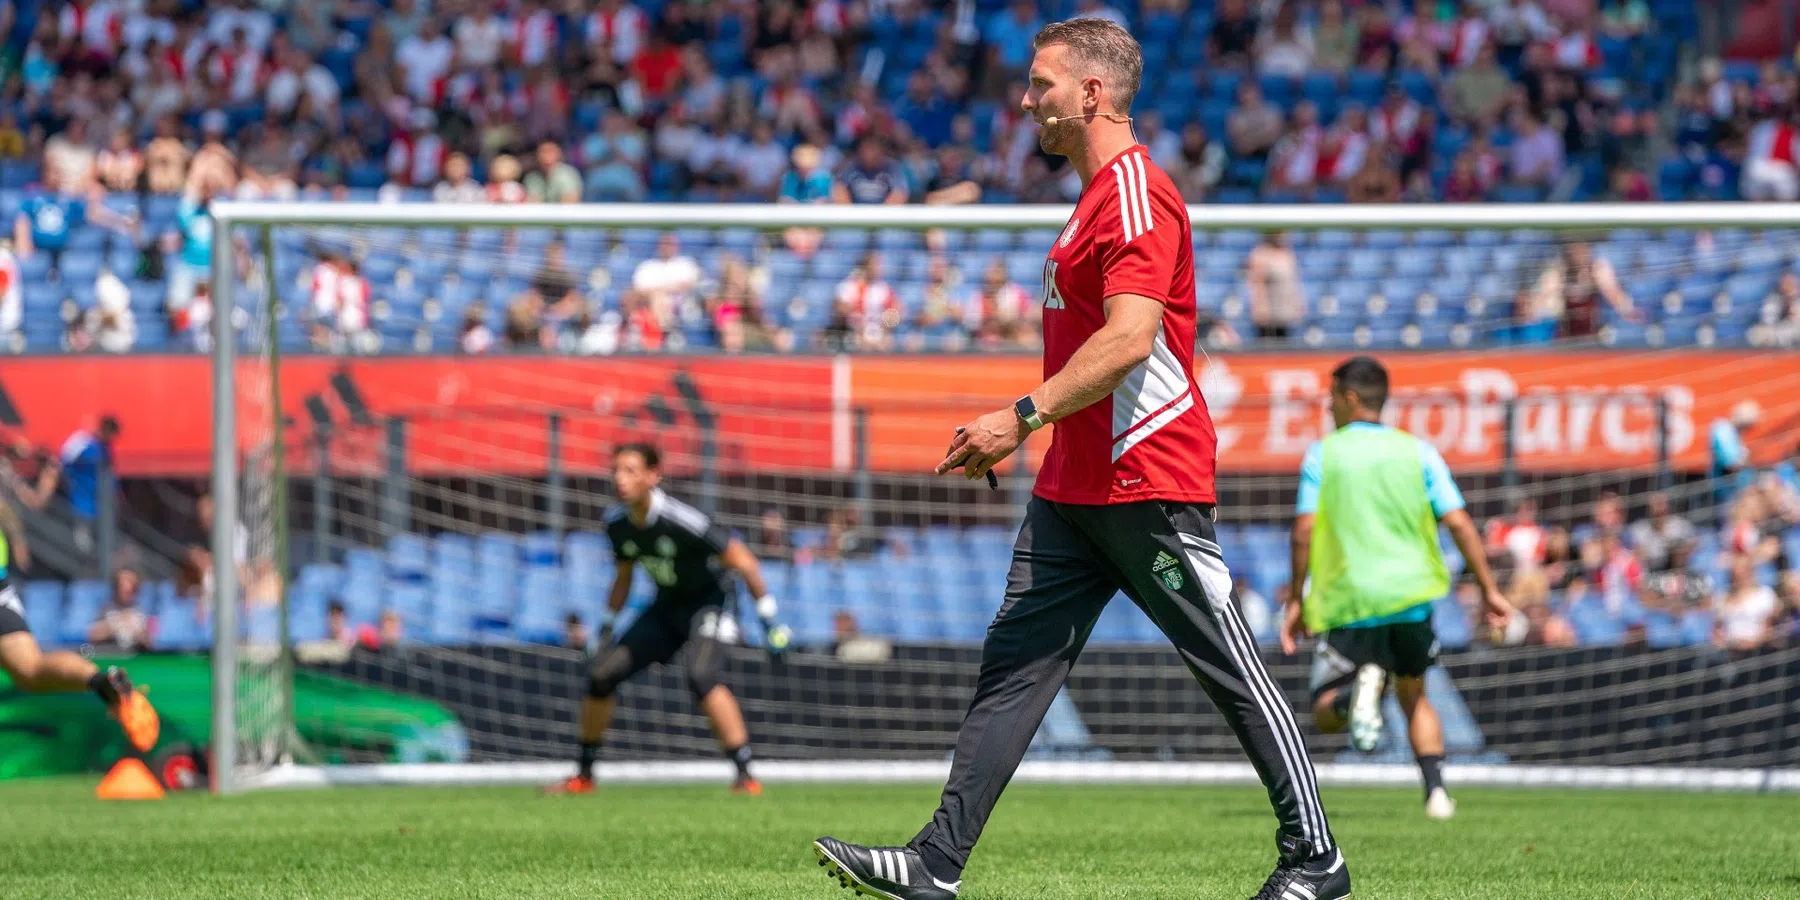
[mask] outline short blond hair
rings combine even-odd
[[[1141,83],[1143,60],[1140,44],[1124,29],[1108,19],[1085,17],[1047,24],[1034,37],[1034,50],[1053,45],[1065,45],[1079,64],[1079,75],[1097,71],[1112,93],[1116,113],[1127,114]]]

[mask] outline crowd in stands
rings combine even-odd
[[[1071,169],[1037,149],[1036,124],[1016,108],[1036,29],[1066,14],[1115,18],[1141,35],[1148,77],[1133,109],[1139,137],[1192,201],[1446,201],[1568,199],[1792,198],[1800,195],[1790,121],[1800,89],[1788,64],[1703,61],[1684,78],[1679,50],[1694,33],[1695,4],[1681,0],[1140,0],[718,0],[329,0],[90,0],[34,2],[0,4],[10,73],[0,104],[0,213],[15,217],[13,248],[0,264],[0,346],[108,351],[205,347],[212,310],[205,284],[213,243],[205,208],[214,197],[396,199],[507,203],[661,200],[875,203],[1068,202],[1079,186]],[[1036,330],[1020,287],[1036,276],[1010,265],[1006,277],[940,239],[896,260],[925,295],[893,297],[877,257],[833,268],[830,297],[805,296],[806,310],[763,310],[769,272],[707,253],[691,283],[655,267],[590,297],[593,257],[527,246],[553,280],[457,305],[437,335],[383,328],[392,273],[362,272],[367,248],[319,253],[298,345],[341,351],[551,349],[579,352],[690,347],[891,349],[1030,346]],[[60,279],[52,334],[18,286]],[[826,234],[788,231],[781,248],[803,262],[834,248]],[[1263,339],[1297,329],[1279,296],[1252,327]],[[1555,302],[1521,303],[1524,326],[1556,319]],[[1582,337],[1578,320],[1549,334]],[[1217,341],[1238,339],[1226,315]],[[1328,325],[1314,343],[1346,338]],[[1627,303],[1603,299],[1630,322]]]

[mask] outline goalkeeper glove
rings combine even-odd
[[[779,622],[777,618],[779,608],[776,599],[771,595],[765,594],[756,600],[756,611],[764,626],[766,645],[770,655],[778,657],[786,653],[792,642],[792,630],[787,626]]]

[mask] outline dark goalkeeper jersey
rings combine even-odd
[[[606,513],[606,530],[619,562],[631,561],[647,572],[657,586],[657,603],[696,607],[719,603],[727,593],[726,572],[718,558],[729,542],[729,535],[701,512],[655,488],[652,493],[648,514],[642,527],[633,522],[625,505],[615,506]]]

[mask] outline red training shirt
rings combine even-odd
[[[1054,375],[1105,322],[1104,298],[1129,292],[1163,302],[1162,326],[1148,359],[1131,372],[1113,394],[1055,423],[1052,446],[1036,481],[1035,495],[1054,502],[1097,505],[1152,500],[1215,503],[1216,434],[1207,407],[1192,377],[1196,327],[1196,306],[1190,224],[1185,205],[1170,178],[1151,161],[1146,148],[1138,144],[1103,166],[1082,194],[1072,216],[1047,259],[1044,272],[1044,378]]]

